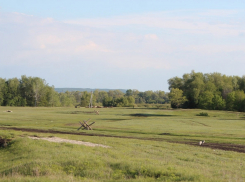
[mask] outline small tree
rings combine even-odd
[[[186,97],[184,96],[183,95],[183,91],[177,88],[175,89],[176,88],[172,88],[168,96],[169,96],[171,103],[171,107],[175,108],[179,108],[183,103],[187,101]]]
[[[213,101],[212,105],[212,109],[217,110],[221,110],[225,109],[226,104],[224,99],[221,98],[223,97],[219,96],[221,95],[215,94],[212,100]]]
[[[91,94],[86,91],[84,91],[81,98],[81,104],[79,104],[83,107],[85,107],[89,105]]]

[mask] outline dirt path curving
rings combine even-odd
[[[118,138],[133,139],[144,140],[159,141],[163,141],[171,143],[176,143],[190,145],[201,147],[206,147],[214,149],[218,149],[222,150],[239,152],[241,153],[245,153],[245,145],[234,144],[224,143],[210,143],[206,142],[204,145],[200,146],[199,145],[197,140],[196,142],[190,141],[178,141],[160,138],[149,138],[137,137],[119,136],[109,135],[90,133],[85,133],[83,132],[79,133],[62,131],[52,130],[32,129],[28,128],[24,128],[6,127],[0,127],[0,129],[9,130],[9,129],[12,130],[29,132],[44,133],[63,134],[79,135],[88,136],[92,136],[109,137]]]

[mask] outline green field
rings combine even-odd
[[[189,110],[178,109],[174,110],[147,108],[99,108],[100,114],[88,113],[95,109],[83,108],[68,108],[0,107],[0,138],[11,140],[6,147],[0,147],[0,181],[108,181],[215,181],[235,181],[240,182],[245,181],[245,113],[221,111]],[[96,147],[66,143],[55,143],[47,141],[31,139],[27,136],[46,137],[56,137],[105,145],[110,148]],[[88,123],[95,122],[92,126],[93,130],[77,130],[80,126],[79,121],[91,119]],[[200,140],[205,140],[205,144],[201,146],[197,145]],[[209,116],[196,116],[203,112]],[[14,112],[3,112],[10,109]]]

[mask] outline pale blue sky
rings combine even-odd
[[[51,85],[58,87],[68,87],[126,89],[137,89],[141,91],[150,90],[161,90],[168,91],[167,80],[175,76],[181,76],[185,73],[189,73],[193,70],[205,73],[218,72],[228,75],[245,75],[245,8],[244,1],[238,0],[207,0],[203,1],[191,0],[91,0],[0,0],[0,78],[7,78],[19,77],[22,75],[43,77]]]

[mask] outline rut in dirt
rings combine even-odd
[[[215,149],[217,149],[229,151],[233,151],[241,153],[245,153],[245,145],[234,144],[222,143],[206,143],[203,145],[199,146],[198,143],[199,142],[177,141],[167,139],[157,138],[149,138],[137,137],[119,136],[109,135],[99,134],[80,132],[82,133],[77,133],[64,131],[50,130],[35,129],[25,128],[6,127],[0,127],[0,129],[7,130],[11,130],[29,132],[43,133],[62,134],[78,135],[87,136],[91,136],[110,137],[116,138],[135,139],[142,140],[159,141],[163,141],[171,143],[176,143],[189,145],[201,147],[205,147]]]

